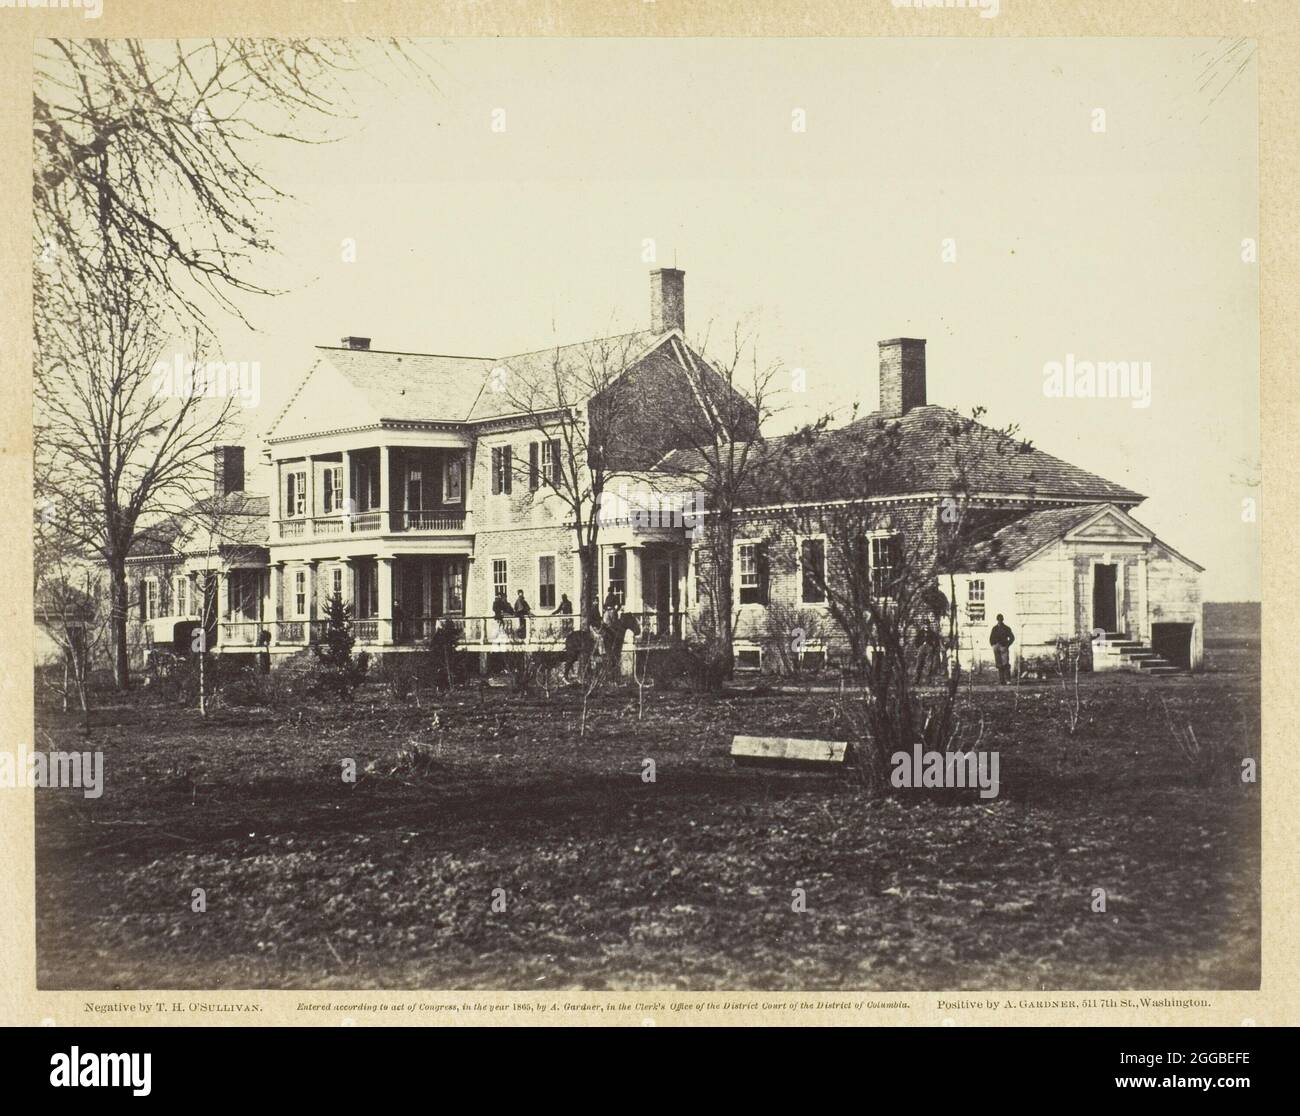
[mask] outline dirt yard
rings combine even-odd
[[[93,801],[72,790],[37,791],[38,984],[44,989],[209,988],[407,988],[922,989],[1249,988],[1259,986],[1259,788],[1238,778],[1241,757],[1258,757],[1258,671],[1232,670],[1164,679],[1086,677],[1080,727],[1067,735],[1058,688],[976,686],[969,701],[988,726],[982,748],[1000,750],[1002,787],[997,799],[949,803],[915,790],[873,800],[848,776],[736,768],[727,753],[733,732],[842,737],[838,694],[650,694],[639,721],[634,690],[605,696],[579,740],[577,693],[521,698],[504,689],[360,697],[352,707],[218,711],[209,719],[141,699],[95,712],[88,737],[74,718],[42,713],[36,747],[104,750],[105,794]],[[1220,769],[1206,778],[1176,747],[1161,697],[1177,725],[1193,723],[1198,741],[1223,755]],[[1094,888],[1106,889],[1106,913],[1092,911]],[[207,911],[192,911],[194,888],[204,889]],[[343,779],[346,760],[356,761],[356,782]]]

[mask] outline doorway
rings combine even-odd
[[[1093,566],[1093,628],[1109,633],[1118,632],[1117,606],[1117,582],[1118,566],[1112,563],[1099,563]]]

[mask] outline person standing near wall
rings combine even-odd
[[[1000,684],[1008,684],[1010,680],[1010,649],[1016,638],[1010,627],[1005,624],[1003,614],[997,614],[997,622],[990,632],[989,643],[993,647],[995,660],[998,670]]]

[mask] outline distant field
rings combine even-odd
[[[1261,635],[1261,602],[1206,602],[1204,606],[1205,640],[1207,647],[1212,643],[1223,646],[1227,640],[1237,645],[1252,642],[1258,646]]]

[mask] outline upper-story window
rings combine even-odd
[[[823,604],[826,600],[826,592],[825,539],[818,537],[801,539],[799,544],[800,552],[800,599],[802,604]]]
[[[343,474],[342,465],[326,467],[323,473],[323,509],[326,514],[343,510]]]
[[[286,506],[286,514],[291,517],[298,517],[307,515],[306,478],[306,472],[302,470],[296,470],[289,473],[287,477]]]
[[[870,543],[871,586],[873,595],[879,597],[886,597],[890,596],[901,573],[901,541],[899,535],[872,536]]]
[[[543,485],[558,489],[560,478],[560,439],[548,439],[530,444],[530,489],[535,491]]]
[[[444,470],[443,498],[445,503],[458,503],[462,501],[463,467],[463,460],[457,456],[446,459]]]
[[[967,586],[967,618],[970,623],[982,623],[986,620],[985,603],[985,583],[983,579],[971,579]]]
[[[492,494],[510,494],[512,490],[512,448],[508,446],[499,446],[492,449],[491,463],[492,475]]]
[[[188,576],[182,575],[174,578],[174,593],[173,597],[174,607],[174,615],[181,617],[186,617],[190,615],[189,606],[189,581]]]

